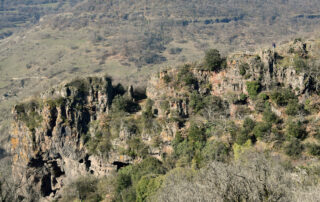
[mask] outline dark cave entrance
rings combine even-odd
[[[116,166],[116,167],[117,172],[120,168],[125,167],[129,165],[129,163],[128,163],[117,161],[116,161],[111,164]]]

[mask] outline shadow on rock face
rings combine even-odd
[[[0,160],[4,158],[8,155],[6,151],[4,149],[0,148]]]

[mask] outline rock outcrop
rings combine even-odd
[[[306,67],[298,67],[296,63],[307,66],[303,59],[308,57],[308,52],[307,48],[311,46],[299,41],[291,43],[282,49],[276,50],[267,49],[256,53],[237,53],[230,55],[227,59],[227,68],[217,72],[203,69],[201,64],[188,64],[183,67],[165,70],[154,76],[150,79],[147,90],[147,97],[155,101],[155,105],[159,110],[159,115],[165,117],[168,115],[168,111],[175,111],[182,116],[187,117],[190,112],[188,108],[189,98],[181,88],[185,87],[180,78],[183,74],[181,69],[191,67],[192,76],[195,80],[194,85],[191,85],[191,89],[203,95],[209,94],[222,97],[226,99],[231,95],[238,96],[241,94],[247,94],[247,82],[256,81],[260,84],[260,90],[270,90],[279,87],[283,87],[291,89],[299,96],[314,91],[319,84],[316,82],[315,75],[302,69]],[[167,108],[162,107],[167,101]]]
[[[89,173],[97,175],[106,174],[117,167],[111,163],[120,159],[118,155],[112,156],[106,161],[97,158],[89,155],[83,143],[82,136],[87,133],[90,127],[89,123],[100,118],[101,114],[107,114],[110,109],[111,102],[114,96],[114,90],[111,83],[111,79],[107,78],[89,78],[85,79],[80,79],[53,89],[41,95],[41,99],[35,99],[16,106],[13,110],[15,121],[12,127],[12,135],[13,171],[16,181],[21,185],[21,189],[17,191],[20,196],[30,200],[30,196],[34,194],[40,194],[40,197],[53,197],[58,190],[70,179],[75,178],[80,175],[84,175]]]
[[[161,160],[165,155],[172,153],[173,149],[172,142],[178,132],[185,136],[185,132],[189,127],[187,119],[194,113],[192,93],[210,97],[211,104],[206,105],[211,108],[201,114],[206,119],[235,118],[238,109],[237,105],[247,99],[248,89],[248,82],[258,82],[260,90],[268,91],[277,87],[284,87],[289,88],[298,96],[316,90],[318,85],[313,75],[303,70],[304,60],[309,56],[308,45],[297,42],[291,44],[287,49],[262,51],[258,54],[241,53],[232,55],[227,58],[227,67],[218,72],[206,70],[199,64],[187,64],[180,68],[165,70],[156,75],[152,76],[147,86],[146,95],[149,100],[136,99],[134,89],[130,86],[127,93],[120,93],[118,88],[113,86],[109,77],[78,79],[47,91],[39,97],[15,106],[13,110],[14,120],[12,127],[11,140],[13,159],[13,175],[19,187],[16,194],[25,201],[52,199],[59,197],[59,192],[63,186],[79,176],[83,175],[106,176],[122,167],[140,160],[147,154],[155,157]],[[135,109],[130,109],[127,114],[119,113],[111,107],[115,99],[116,105],[120,105],[125,110],[132,105]],[[282,112],[272,106],[271,110],[280,117]],[[248,107],[254,108],[248,102]]]

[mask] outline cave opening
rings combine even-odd
[[[44,164],[44,162],[41,156],[37,156],[36,158],[33,158],[29,161],[28,166],[30,167],[34,167],[38,168],[43,166]]]
[[[129,163],[122,162],[118,161],[115,161],[111,164],[116,166],[116,167],[117,172],[120,168],[125,167],[129,165]]]
[[[86,169],[88,172],[91,166],[91,161],[89,159],[89,155],[86,155],[85,160],[84,158],[85,167],[86,165]]]
[[[42,178],[41,183],[41,195],[45,197],[50,195],[52,193],[51,182],[51,177],[49,173],[48,175],[46,175]]]
[[[60,176],[65,174],[65,173],[58,164],[57,161],[53,161],[52,163],[51,161],[52,174],[56,177],[60,177]]]

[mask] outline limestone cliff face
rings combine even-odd
[[[111,79],[107,78],[91,78],[79,79],[59,86],[41,94],[39,98],[27,101],[15,106],[13,110],[14,118],[11,134],[11,142],[13,158],[13,175],[20,188],[16,191],[18,196],[26,201],[39,200],[50,200],[58,198],[60,191],[63,186],[83,175],[104,176],[111,174],[119,168],[139,160],[140,158],[136,151],[130,151],[130,139],[135,145],[137,150],[160,159],[162,153],[169,153],[173,150],[170,144],[179,128],[175,122],[166,122],[161,126],[155,124],[155,128],[160,134],[161,145],[154,146],[154,130],[137,129],[130,122],[135,121],[135,116],[142,116],[139,112],[131,116],[120,113],[120,117],[112,118],[110,114],[112,101],[118,93],[117,88],[112,86]],[[134,101],[132,86],[125,97]],[[115,131],[104,128],[106,124]],[[88,145],[88,138],[94,140]],[[99,141],[106,143],[98,146]],[[102,128],[107,129],[101,133]],[[137,138],[141,138],[136,143]]]
[[[17,190],[19,195],[30,200],[29,196],[33,194],[38,194],[42,197],[52,197],[69,179],[89,173],[98,175],[107,173],[116,168],[112,163],[115,159],[110,159],[104,162],[93,156],[89,156],[81,138],[82,135],[88,132],[90,122],[99,119],[99,115],[108,113],[114,94],[114,90],[111,84],[111,80],[107,78],[88,78],[71,82],[42,94],[42,99],[34,100],[15,106],[13,111],[15,119],[12,128],[12,137],[11,141],[12,145],[13,161],[13,174],[17,182],[21,185],[21,189]]]
[[[247,87],[246,83],[249,81],[258,81],[261,86],[262,90],[270,90],[280,86],[292,89],[298,96],[314,90],[316,85],[315,80],[310,72],[299,70],[294,62],[296,57],[303,58],[308,57],[308,49],[312,45],[300,42],[296,42],[288,45],[281,49],[271,50],[263,50],[257,53],[238,53],[230,55],[227,59],[227,68],[217,72],[205,70],[201,70],[201,64],[192,64],[184,66],[191,66],[192,75],[195,79],[195,84],[191,88],[201,94],[210,94],[226,98],[231,95],[238,96],[243,93],[247,95]],[[165,70],[150,78],[147,90],[147,94],[148,98],[152,99],[159,110],[158,114],[162,117],[170,117],[169,111],[174,111],[183,116],[190,114],[190,109],[188,108],[189,98],[186,94],[190,89],[183,90],[185,84],[179,79],[183,67],[179,68]],[[167,102],[167,108],[163,109],[164,102]]]
[[[56,199],[62,187],[81,175],[106,176],[121,167],[139,161],[143,156],[150,155],[159,159],[173,152],[172,141],[178,132],[185,136],[190,123],[187,119],[194,114],[191,97],[194,92],[198,95],[214,95],[207,97],[217,98],[215,106],[202,116],[210,119],[220,118],[234,118],[237,107],[235,100],[247,93],[247,82],[254,81],[259,82],[260,88],[266,90],[279,86],[290,87],[299,96],[314,90],[316,85],[313,75],[297,67],[295,61],[298,54],[300,60],[311,55],[308,51],[309,45],[297,42],[284,49],[263,51],[253,54],[244,53],[234,54],[227,58],[227,67],[219,72],[205,70],[200,64],[188,64],[181,68],[169,69],[151,77],[148,83],[146,95],[153,105],[148,107],[147,100],[135,100],[133,87],[129,87],[126,98],[118,99],[119,89],[112,86],[111,79],[106,77],[79,79],[61,85],[41,94],[39,98],[27,101],[15,106],[13,110],[14,118],[11,135],[11,140],[13,159],[13,174],[18,185],[17,195],[26,201]],[[125,106],[130,104],[134,106],[134,110],[130,110],[125,114],[118,113],[112,114],[111,105],[118,98],[117,102]],[[101,150],[98,152],[93,151],[92,146]],[[94,140],[88,145],[88,138]],[[245,107],[250,107],[250,100]],[[277,109],[271,109],[279,114]],[[220,114],[214,114],[218,110]]]

